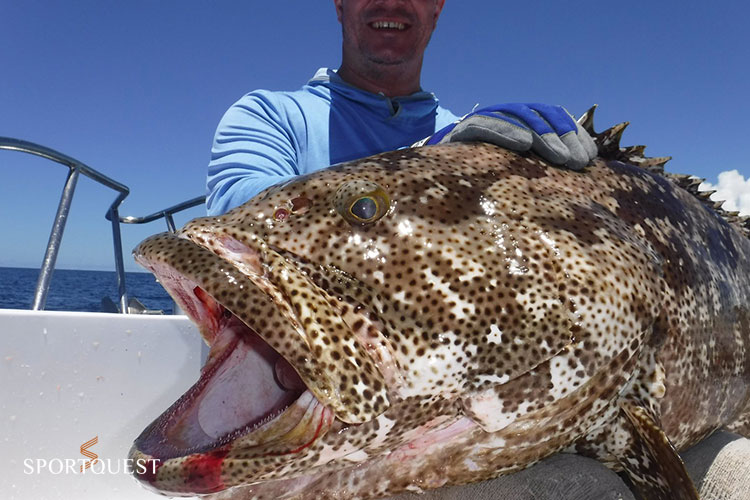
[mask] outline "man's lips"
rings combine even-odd
[[[378,21],[373,21],[367,24],[372,28],[378,30],[394,30],[401,31],[405,30],[411,26],[407,23],[393,20],[376,20]]]

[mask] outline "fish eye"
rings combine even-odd
[[[365,196],[354,201],[349,210],[353,216],[365,222],[369,221],[377,215],[378,209],[377,203],[373,197],[369,196]]]
[[[362,180],[345,182],[338,189],[334,198],[334,206],[341,216],[348,222],[352,224],[363,225],[373,223],[385,215],[390,207],[390,200],[383,188],[374,182]]]

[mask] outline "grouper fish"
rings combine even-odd
[[[691,177],[663,173],[664,158],[645,158],[642,147],[619,147],[623,124],[596,135],[590,111],[581,121],[595,137],[600,156],[580,173],[551,166],[531,154],[518,154],[485,143],[460,143],[399,150],[331,167],[271,188],[223,216],[194,219],[178,232],[155,235],[137,246],[135,259],[154,274],[200,330],[211,351],[197,383],[137,437],[129,457],[155,464],[133,471],[144,484],[167,495],[213,494],[213,498],[254,499],[372,498],[488,479],[517,471],[557,452],[580,453],[626,473],[639,494],[648,499],[694,499],[699,497],[677,453],[723,427],[750,437],[750,222],[715,205]]]

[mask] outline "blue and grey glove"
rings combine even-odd
[[[478,141],[491,143],[518,152],[532,151],[555,165],[561,165],[574,170],[582,170],[597,154],[597,148],[592,138],[573,118],[563,107],[536,103],[525,104],[517,103],[493,105],[470,113],[457,122],[445,127],[417,145],[431,145],[452,142]]]

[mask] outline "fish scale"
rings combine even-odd
[[[286,358],[309,390],[285,411],[267,416],[262,427],[219,444],[237,459],[212,464],[211,491],[201,490],[201,480],[184,474],[185,463],[198,463],[207,450],[164,460],[155,477],[139,478],[163,493],[214,493],[214,498],[375,498],[404,491],[479,481],[520,470],[558,451],[582,453],[628,474],[643,497],[693,499],[698,496],[675,449],[684,449],[722,427],[750,436],[750,242],[744,218],[722,211],[694,190],[687,177],[663,173],[664,158],[646,158],[643,146],[619,147],[624,125],[596,134],[591,111],[581,121],[598,143],[600,156],[580,173],[556,168],[533,156],[513,153],[489,144],[462,143],[401,150],[335,166],[271,188],[226,215],[193,220],[175,235],[155,236],[136,249],[139,262],[154,271],[177,301],[194,302],[185,283],[196,282]],[[180,419],[168,411],[136,441],[131,456],[158,459],[162,449],[152,443]],[[256,312],[242,312],[235,301],[220,296],[230,274],[237,283],[252,283]],[[302,401],[314,401],[322,420],[300,418]],[[204,323],[207,342],[216,337],[222,320]],[[200,404],[200,392],[186,394],[183,406]],[[198,256],[203,269],[179,263],[187,256]],[[292,450],[282,456],[259,453],[267,448]],[[284,432],[297,421],[294,439]],[[272,329],[258,314],[276,319]],[[296,337],[281,333],[295,327]]]

